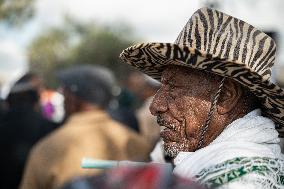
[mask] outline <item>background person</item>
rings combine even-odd
[[[21,179],[25,163],[29,152],[33,145],[40,139],[56,128],[57,128],[57,124],[49,121],[42,116],[39,99],[40,95],[41,81],[37,75],[32,73],[27,73],[19,79],[12,87],[8,96],[5,102],[7,109],[0,121],[0,147],[2,151],[0,158],[1,171],[0,182],[0,189],[17,189]]]
[[[140,136],[119,123],[112,120],[105,110],[108,106],[112,98],[112,88],[114,83],[114,79],[111,73],[106,68],[88,65],[70,68],[59,73],[59,78],[65,100],[64,104],[67,117],[65,124],[60,128],[36,145],[31,152],[20,189],[51,189],[60,187],[66,182],[80,176],[97,173],[100,170],[85,170],[80,167],[80,162],[83,157],[91,157],[96,159],[117,160],[138,160],[142,161],[147,159],[150,151],[149,144]]]

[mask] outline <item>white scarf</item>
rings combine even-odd
[[[284,157],[278,143],[280,142],[274,123],[269,119],[261,116],[261,111],[258,109],[251,112],[242,118],[236,120],[226,127],[226,129],[209,145],[201,149],[194,152],[180,152],[174,160],[175,167],[174,169],[174,173],[183,177],[188,178],[194,177],[203,170],[205,169],[232,159],[240,157],[260,157],[275,158],[284,160]]]

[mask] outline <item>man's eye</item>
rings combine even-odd
[[[168,82],[168,84],[171,88],[176,86],[175,85],[173,82],[172,82]]]
[[[167,85],[169,86],[169,90],[170,92],[174,92],[175,88],[175,86],[173,85]]]
[[[169,94],[170,92],[171,96],[175,96],[175,93],[177,93],[177,90],[175,85],[169,85]]]
[[[178,96],[178,94],[175,90],[171,90],[169,93],[169,96],[173,99],[175,100]]]

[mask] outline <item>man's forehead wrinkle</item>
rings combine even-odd
[[[164,82],[168,82],[173,80],[175,75],[176,75],[177,71],[178,71],[177,67],[169,66],[171,67],[168,67],[163,71],[162,76],[162,80],[160,81]]]
[[[192,87],[192,82],[191,82],[194,76],[194,74],[192,74],[189,72],[179,68],[175,68],[163,73],[161,80],[161,82],[165,84],[170,84],[179,87],[188,87],[188,86]]]
[[[184,88],[190,87],[190,88],[194,87],[195,89],[201,87],[205,90],[211,90],[206,88],[210,87],[208,85],[208,80],[210,76],[209,77],[208,73],[202,72],[181,66],[172,65],[170,66],[169,66],[163,71],[161,79],[161,82],[165,84],[171,84],[178,87],[186,87]],[[192,82],[197,80],[199,80],[198,84],[193,85],[194,82]]]

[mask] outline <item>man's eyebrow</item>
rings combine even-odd
[[[163,78],[165,81],[166,82],[171,81],[174,76],[176,75],[177,69],[172,69],[172,72],[171,70],[170,75],[168,72],[166,76],[162,77],[161,82]]]
[[[166,76],[162,77],[161,82],[165,83],[169,83],[169,82],[173,81],[173,75],[169,75],[171,76],[164,77]]]
[[[167,83],[168,83],[168,79],[167,79],[163,77],[161,79],[161,83],[164,83],[162,84]]]

